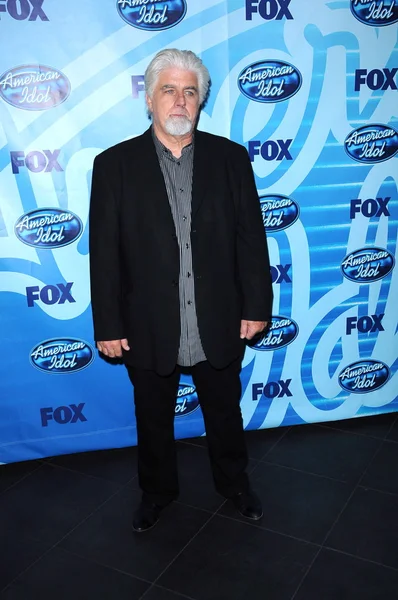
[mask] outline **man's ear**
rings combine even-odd
[[[148,95],[147,93],[145,96],[145,97],[148,110],[149,113],[152,113],[152,101]]]

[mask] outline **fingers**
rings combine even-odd
[[[97,342],[97,346],[100,352],[102,352],[106,356],[110,358],[121,357],[122,355],[122,347],[121,340],[114,340],[110,341]],[[128,340],[122,340],[126,342]]]
[[[129,351],[130,349],[128,342],[129,341],[125,338],[121,340],[121,344],[122,348],[126,351]]]
[[[250,340],[256,335],[263,332],[267,325],[267,322],[253,321],[242,321],[241,324],[241,336],[240,334],[241,339],[244,337],[249,340]],[[242,331],[245,327],[246,334],[242,336]]]
[[[251,340],[255,335],[261,331],[262,330],[253,325],[249,324],[248,327],[246,338],[249,340]]]
[[[241,321],[240,334],[240,339],[243,339],[247,337],[248,329],[248,322],[247,320],[243,320]]]

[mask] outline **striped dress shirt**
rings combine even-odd
[[[161,170],[163,175],[169,202],[174,222],[179,249],[180,261],[179,290],[181,333],[177,363],[182,366],[192,366],[206,359],[199,333],[196,311],[194,280],[190,234],[191,228],[191,211],[193,168],[194,142],[184,147],[180,158],[175,158],[171,152],[160,142],[152,130],[153,137]]]

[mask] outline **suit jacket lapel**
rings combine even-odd
[[[145,182],[146,195],[155,206],[157,218],[161,223],[170,228],[170,230],[175,232],[175,227],[163,175],[160,166],[155,146],[153,141],[151,127],[143,135],[143,148],[142,157],[146,163],[143,166],[143,174],[147,171],[148,164],[151,167]]]
[[[156,150],[152,137],[151,127],[142,135],[143,146],[142,157],[146,163],[143,166],[151,165],[151,170],[145,182],[146,193],[156,205],[156,211],[160,220],[175,232],[175,227],[169,202],[162,172],[160,167]],[[191,219],[193,220],[202,203],[209,183],[209,179],[211,172],[211,155],[205,137],[202,132],[196,131],[195,136],[192,191],[192,196]],[[148,171],[144,167],[143,172]]]
[[[195,137],[193,173],[192,194],[192,201],[191,216],[192,222],[203,201],[207,188],[211,171],[211,160],[210,151],[206,142],[205,137],[200,131],[196,131]]]

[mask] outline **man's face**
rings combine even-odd
[[[195,125],[199,109],[199,105],[198,82],[196,74],[192,71],[175,68],[170,68],[161,72],[159,76],[153,93],[152,98],[146,97],[148,108],[152,114],[153,124],[165,134],[176,136],[186,135],[192,131]]]

